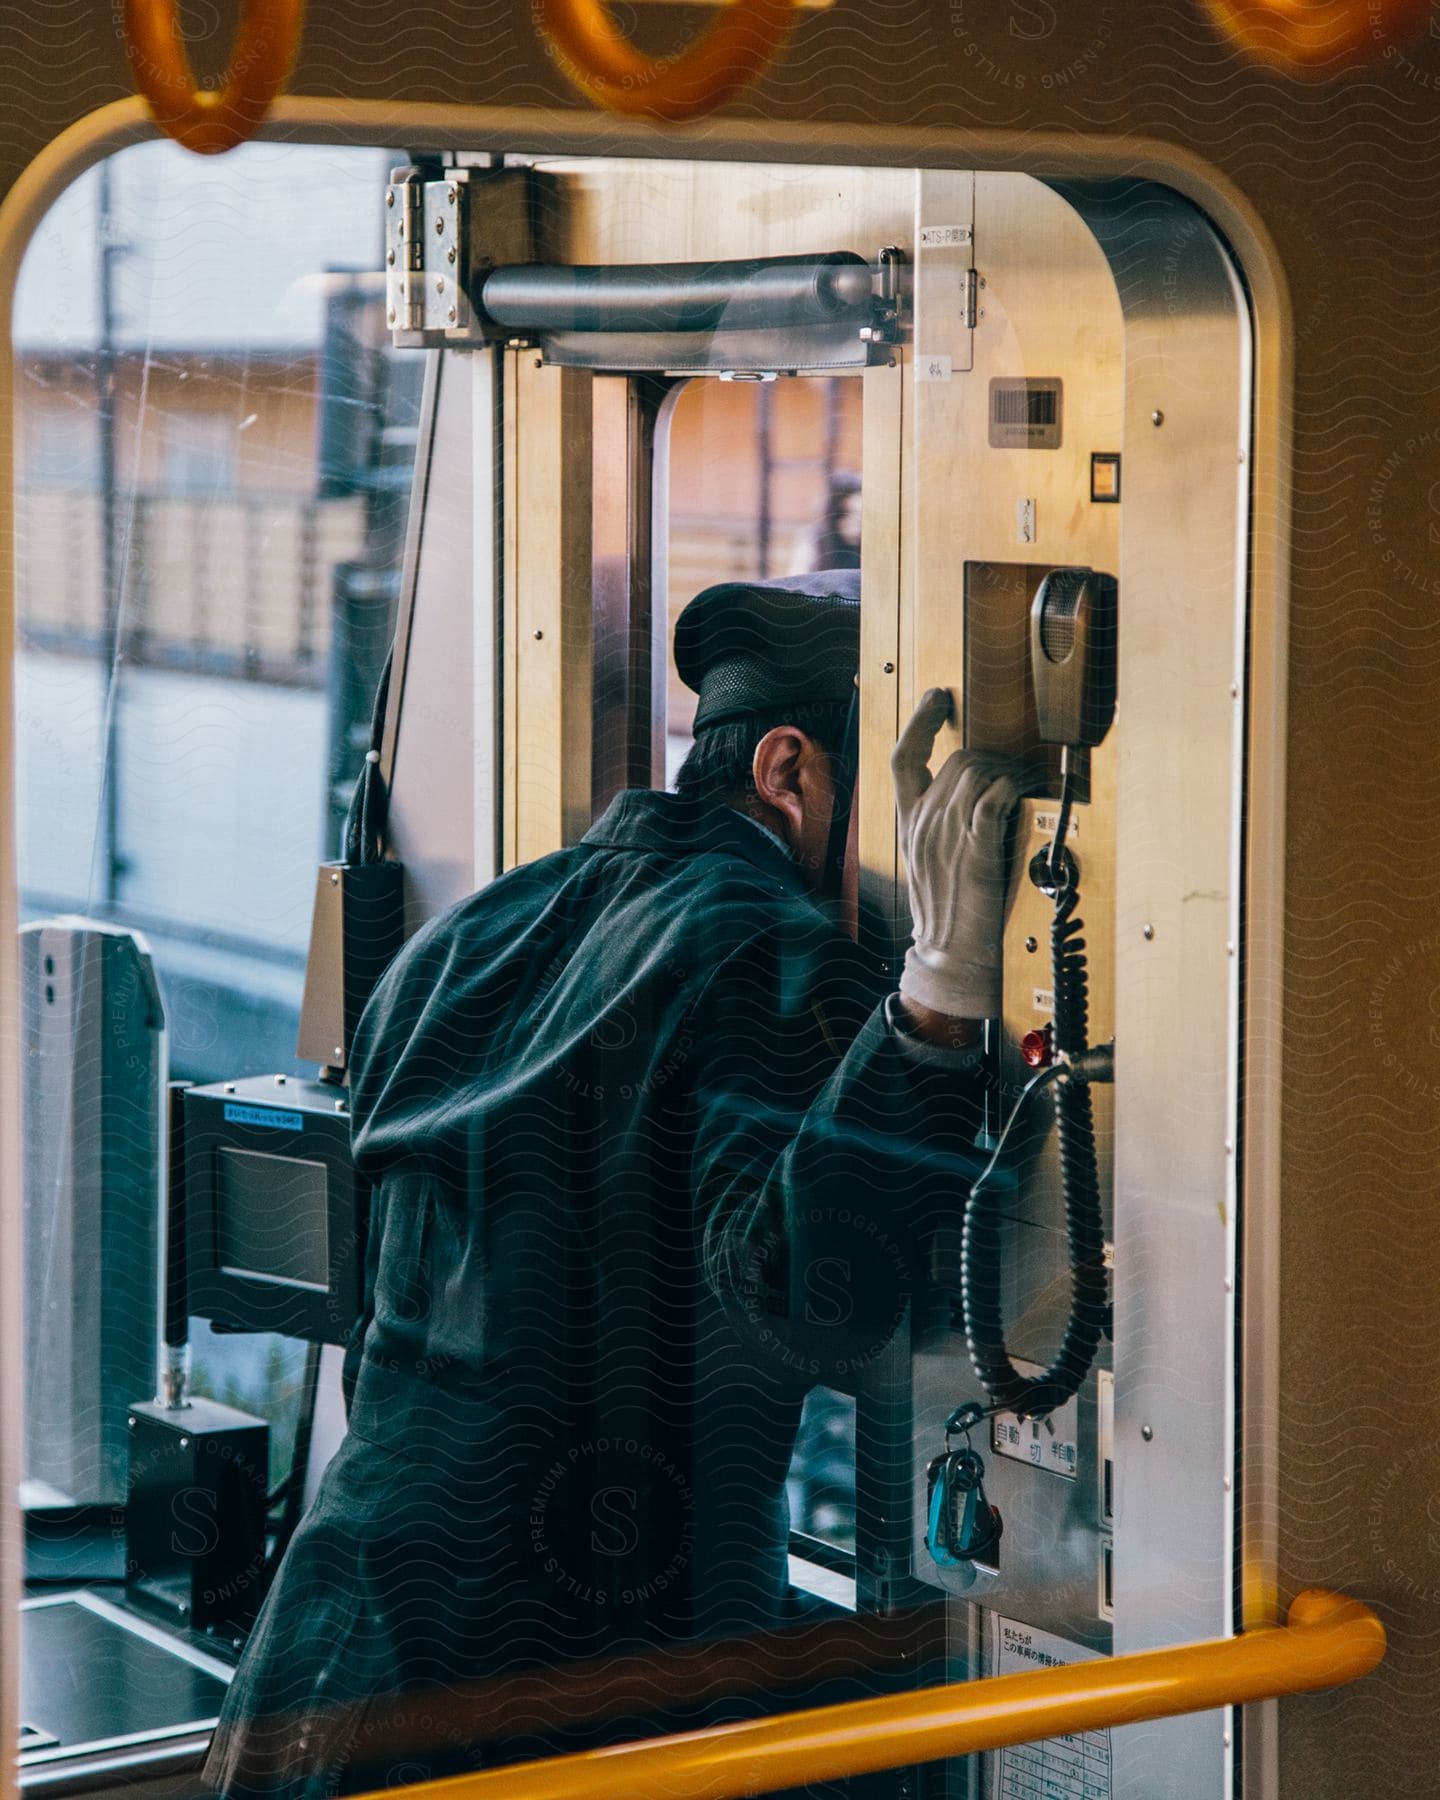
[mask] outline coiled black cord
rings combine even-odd
[[[1057,848],[1049,863],[1056,886],[1052,940],[1055,1064],[1027,1087],[1006,1125],[991,1161],[972,1188],[965,1211],[962,1256],[962,1298],[968,1349],[976,1374],[996,1404],[1025,1418],[1044,1416],[1076,1394],[1091,1366],[1108,1318],[1108,1281],[1104,1263],[1104,1235],[1090,1084],[1070,1066],[1088,1052],[1088,970],[1074,863],[1059,852],[1064,839],[1057,834]],[[1024,1100],[1047,1078],[1053,1088],[1072,1285],[1070,1313],[1059,1353],[1042,1376],[1026,1377],[1015,1368],[1006,1347],[1001,1306],[1001,1221],[987,1186]],[[1070,808],[1061,808],[1062,826]]]

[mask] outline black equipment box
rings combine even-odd
[[[127,1509],[127,1585],[132,1596],[160,1609],[173,1621],[192,1629],[244,1630],[252,1622],[265,1589],[269,1427],[264,1421],[211,1400],[198,1398],[174,1411],[155,1401],[129,1407],[129,1487]]]
[[[342,1089],[317,1082],[274,1075],[190,1088],[183,1094],[184,1200],[190,1313],[235,1330],[278,1333],[313,1343],[345,1344],[361,1310],[370,1187],[356,1179],[350,1153],[350,1118]]]

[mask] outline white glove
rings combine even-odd
[[[907,869],[914,939],[899,983],[902,996],[952,1017],[980,1020],[996,1016],[1001,1006],[1002,938],[1010,879],[1007,846],[1010,825],[1027,782],[1023,766],[999,753],[960,749],[951,754],[936,776],[927,766],[939,728],[952,716],[952,701],[947,689],[929,689],[901,735],[892,756],[901,845]]]

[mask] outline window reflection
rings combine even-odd
[[[849,377],[806,377],[763,382],[693,380],[677,396],[669,425],[669,630],[687,601],[710,583],[732,579],[781,577],[826,568],[860,566],[861,383]],[[666,779],[672,778],[690,744],[695,697],[679,680],[671,665],[668,689]]]
[[[172,1078],[205,1081],[258,1070],[300,1073],[295,1041],[316,861],[336,853],[348,796],[365,754],[374,687],[391,636],[424,359],[390,347],[380,283],[385,152],[257,144],[212,161],[159,142],[128,149],[84,176],[62,195],[27,250],[16,299],[17,786],[22,917],[77,914],[143,931],[163,990]],[[306,1383],[306,1347],[282,1338],[218,1333],[192,1321],[193,1390],[269,1420],[273,1488],[289,1473]],[[69,1355],[69,1345],[45,1340],[45,1294],[34,1305],[30,1358]],[[119,1280],[113,1256],[107,1273],[95,1244],[94,1281]]]
[[[862,393],[858,378],[810,377],[761,382],[692,380],[676,397],[670,419],[668,456],[669,640],[679,613],[695,594],[716,581],[781,577],[822,569],[860,567]],[[807,1396],[787,1485],[791,1530],[853,1553],[855,1526],[855,1401],[819,1387]],[[672,659],[669,668],[666,729],[666,778],[671,782],[691,744],[695,696],[676,675]]]

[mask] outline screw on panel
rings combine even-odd
[[[338,1045],[334,1047],[334,1053],[337,1059],[343,1061],[344,1055],[344,1050],[343,1046]]]
[[[442,275],[436,277],[435,286],[437,293],[443,293],[445,286],[445,277]]]
[[[388,323],[393,326],[396,321],[396,311],[393,307],[388,310]]]
[[[396,260],[394,248],[390,247],[387,252],[387,265],[393,266]]]
[[[1155,929],[1153,924],[1147,923],[1142,927],[1142,936],[1147,941],[1153,940],[1155,936]]]
[[[1029,936],[1025,941],[1025,949],[1028,953],[1035,954],[1038,950],[1038,940],[1033,936]]]
[[[444,217],[437,215],[435,224],[437,235],[443,234],[445,229],[445,222]]]
[[[895,673],[895,664],[891,661],[885,661],[882,666],[883,671],[886,675]]]
[[[1151,418],[1152,425],[1157,428],[1163,426],[1165,419],[1165,414],[1159,409],[1152,411]]]
[[[453,306],[449,308],[447,316],[449,322],[453,324],[457,321],[458,314],[456,308]]]
[[[1148,1443],[1153,1440],[1154,1434],[1153,1427],[1148,1424],[1144,1424],[1141,1428],[1141,1435],[1143,1440]]]
[[[330,878],[332,886],[338,886],[340,878],[338,872],[332,872]]]
[[[544,635],[543,629],[538,628],[534,630],[533,635],[535,641],[540,641],[543,639]]]
[[[395,190],[391,187],[387,192],[386,204],[388,208],[393,208],[395,204]]]
[[[453,265],[456,261],[456,250],[452,244],[447,251],[447,261]]]

